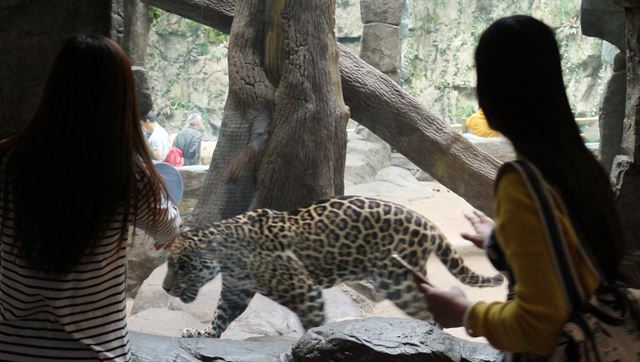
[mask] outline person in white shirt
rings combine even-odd
[[[165,159],[170,148],[169,137],[167,132],[157,121],[157,115],[153,112],[149,112],[144,118],[142,122],[142,126],[144,130],[148,135],[148,145],[154,160],[161,161]]]

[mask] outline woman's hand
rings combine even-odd
[[[453,328],[463,326],[464,315],[467,309],[471,307],[473,303],[467,299],[464,293],[459,288],[454,287],[447,291],[422,283],[418,280],[414,278],[419,290],[424,296],[428,306],[429,310],[433,315],[435,321],[444,328]]]
[[[475,232],[474,234],[470,233],[461,233],[461,237],[465,239],[470,241],[479,248],[483,248],[484,241],[488,239],[495,225],[494,221],[488,217],[482,212],[477,210],[473,210],[473,214],[466,214],[464,215],[471,224]]]

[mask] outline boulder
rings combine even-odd
[[[177,298],[172,297],[162,289],[162,283],[167,270],[167,265],[164,263],[155,269],[143,284],[135,298],[131,313],[132,316],[152,308],[161,308],[176,311],[186,312],[199,322],[207,324],[211,322],[214,309],[220,293],[221,281],[220,277],[215,278],[214,280],[202,287],[197,298],[194,302],[187,304],[183,303]]]
[[[183,180],[184,190],[185,196],[189,195],[190,196],[197,197],[197,194],[204,183],[209,166],[207,165],[193,165],[189,166],[184,166],[179,168],[178,170]]]
[[[403,168],[395,166],[390,166],[379,171],[375,177],[375,181],[389,182],[398,186],[405,187],[414,187],[419,186],[418,181],[410,170]]]
[[[408,159],[402,154],[396,152],[392,152],[390,161],[390,165],[400,167],[409,170],[415,176],[420,170],[420,168]]]
[[[370,132],[365,130],[361,126],[354,130],[348,130],[347,154],[345,168],[345,181],[356,185],[373,181],[379,170],[388,166],[391,153],[391,149],[389,145]]]
[[[371,319],[348,321],[331,324],[311,329],[294,345],[291,353],[290,362],[348,361],[353,362],[367,361],[378,362],[405,361],[409,362],[418,361],[424,362],[429,361],[496,361],[500,359],[500,353],[486,344],[471,342],[454,337],[425,322],[413,319],[391,318],[369,318]]]
[[[364,24],[375,23],[373,22],[395,25],[400,25],[402,16],[403,6],[403,0],[360,0],[360,7],[362,22]]]

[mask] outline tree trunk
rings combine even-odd
[[[625,281],[635,288],[640,288],[640,225],[638,221],[640,217],[640,52],[640,0],[616,0],[616,4],[625,8],[626,26],[626,109],[622,142],[622,150],[624,154],[615,158],[612,174],[617,195],[617,204],[621,220],[622,228],[626,238],[624,258],[621,269],[626,279]]]
[[[258,173],[255,206],[281,210],[293,209],[316,200],[344,193],[344,169],[346,153],[346,124],[348,112],[343,102],[334,32],[335,18],[335,1],[299,0],[274,0],[272,4],[270,36],[267,49],[274,49],[266,59],[266,68],[270,70],[270,78],[277,82],[275,105],[269,129],[270,137]]]
[[[489,214],[492,214],[492,182],[499,166],[499,162],[454,132],[449,126],[426,109],[390,79],[352,54],[348,49],[338,43],[341,80],[345,103],[350,107],[351,117],[389,143],[418,166],[475,207]],[[145,0],[150,4],[222,31],[228,31],[234,15],[234,0]],[[203,198],[209,197],[203,193]]]
[[[148,5],[138,0],[127,0],[123,2],[124,22],[124,31],[122,39],[122,47],[129,57],[131,64],[135,66],[140,66],[144,67],[150,29],[151,22]]]
[[[254,170],[246,168],[234,183],[228,183],[224,168],[234,155],[238,154],[249,142],[251,124],[254,117],[268,117],[273,102],[274,90],[262,66],[262,59],[264,40],[264,2],[257,0],[238,0],[237,5],[236,17],[231,28],[228,53],[229,71],[229,92],[220,131],[220,136],[214,152],[203,190],[189,223],[195,226],[203,226],[216,220],[229,218],[245,211],[249,208],[255,194],[256,183]]]

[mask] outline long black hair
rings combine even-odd
[[[618,279],[618,269],[623,250],[623,238],[609,179],[594,156],[584,144],[568,102],[562,75],[559,50],[552,30],[543,23],[529,16],[518,15],[500,19],[491,25],[482,35],[475,54],[477,70],[477,91],[480,106],[484,111],[490,126],[509,138],[518,154],[534,164],[541,172],[546,180],[557,189],[566,204],[575,227],[585,245],[595,257],[608,280]]]
[[[86,252],[104,235],[106,227],[122,207],[124,214],[120,230],[120,243],[124,242],[128,226],[127,218],[136,212],[135,169],[146,171],[150,180],[152,224],[159,222],[161,216],[159,207],[161,195],[166,189],[159,175],[155,171],[140,127],[131,65],[124,51],[112,40],[100,36],[76,35],[67,40],[55,60],[39,106],[30,122],[21,133],[0,143],[0,155],[8,155],[4,188],[12,193],[17,247],[19,254],[34,268],[56,273],[64,273],[74,268]]]

